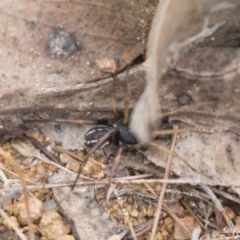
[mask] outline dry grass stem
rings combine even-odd
[[[215,205],[216,208],[221,212],[222,212],[222,213],[227,224],[231,229],[232,227],[233,229],[234,225],[225,212],[225,211],[221,203],[214,193],[211,189],[211,188],[204,184],[200,184],[200,185],[202,188],[209,196]]]
[[[128,82],[124,81],[125,92],[124,101],[124,114],[123,125],[128,125],[129,119],[129,96],[127,83]]]
[[[158,203],[157,208],[155,213],[155,217],[151,234],[150,240],[154,240],[154,238],[156,233],[159,220],[163,204],[163,200],[165,193],[167,185],[167,183],[164,183],[162,187],[162,189],[160,194]],[[168,179],[169,177],[170,170],[172,161],[172,154],[168,156],[168,159],[164,176],[164,179]],[[172,141],[170,149],[171,153],[172,152],[174,148],[177,135],[177,133],[175,133],[172,138]],[[178,128],[174,126],[174,129],[176,129]]]
[[[1,156],[9,161],[15,169],[15,170],[18,174],[19,175],[23,190],[25,205],[26,203],[26,209],[28,217],[27,219],[29,230],[29,238],[30,240],[34,240],[34,233],[33,231],[32,222],[30,218],[30,213],[29,206],[28,202],[29,202],[27,189],[26,184],[24,180],[23,174],[18,163],[12,156],[9,152],[6,151],[1,148],[0,149],[0,154]]]
[[[179,225],[180,226],[181,226],[184,231],[189,235],[189,237],[191,236],[191,232],[189,232],[189,231],[186,227],[179,219],[176,215],[167,205],[163,203],[163,206],[164,208],[167,212]]]
[[[196,215],[195,213],[194,215],[194,213],[189,206],[185,201],[181,201],[181,202],[186,208],[192,216],[198,223],[207,233],[208,231],[209,230],[205,227],[204,223],[203,225],[202,223]]]
[[[235,196],[228,193],[220,190],[216,188],[212,187],[211,186],[212,191],[217,194],[222,196],[227,199],[237,203],[240,204],[240,200],[237,196],[236,198]]]
[[[145,189],[149,190],[150,193],[157,197],[158,197],[158,196],[152,188],[148,183],[144,182],[143,185],[147,188]],[[134,173],[137,177],[139,174],[135,171],[134,172]]]
[[[20,178],[19,175],[13,172],[2,166],[0,166],[0,170],[1,169],[5,171],[18,178]],[[25,181],[31,184],[35,184],[36,183],[32,181],[25,178],[23,178],[24,180]]]
[[[133,240],[137,240],[137,237],[132,225],[133,224],[129,221],[128,220],[128,224],[131,234],[131,235],[133,239]]]
[[[51,123],[49,122],[58,123],[67,123],[71,124],[86,125],[93,125],[97,123],[96,121],[90,120],[83,120],[77,119],[79,120],[69,119],[30,119],[26,120],[23,120],[23,122],[32,123],[38,122],[43,123]]]
[[[123,147],[120,147],[118,150],[117,154],[114,160],[113,166],[110,173],[109,178],[109,183],[108,183],[110,187],[111,181],[115,171],[119,165],[121,157],[122,151],[123,151]]]
[[[27,239],[24,234],[20,231],[20,229],[16,227],[16,226],[12,221],[2,209],[0,207],[0,214],[2,218],[6,220],[9,225],[14,230],[21,240],[27,240]],[[34,237],[31,239],[34,240]]]
[[[184,133],[189,132],[198,133],[209,134],[213,134],[212,132],[202,131],[195,129],[174,129],[176,130],[172,129],[168,129],[166,130],[156,130],[152,132],[152,136],[155,137],[163,135],[171,135],[175,133]]]
[[[116,104],[115,89],[116,84],[117,72],[115,72],[112,82],[111,87],[111,103],[113,114],[114,112],[115,117],[118,117],[118,114]]]
[[[138,178],[142,178],[144,176],[149,177],[149,175],[141,175],[139,176],[120,178],[112,178],[111,182],[115,184],[115,183],[132,184],[154,183],[158,183],[177,184],[187,184],[191,183],[196,185],[201,183],[199,179],[184,179],[186,178],[180,179],[135,179],[138,177]],[[27,189],[31,190],[33,189],[50,188],[67,187],[71,187],[73,184],[73,182],[67,183],[47,184],[39,184],[31,185],[27,186]],[[77,181],[76,186],[96,186],[101,185],[108,184],[109,180],[107,177],[106,179],[78,182]]]
[[[84,157],[81,157],[70,151],[62,148],[63,147],[58,146],[54,146],[53,149],[54,150],[58,152],[67,154],[68,155],[78,162],[81,161],[79,162],[83,162],[85,161]],[[105,168],[105,165],[101,163],[90,157],[89,156],[89,161],[93,162],[92,163],[101,165],[101,167]]]

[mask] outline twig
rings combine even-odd
[[[185,201],[181,201],[181,202],[187,209],[191,214],[192,216],[198,223],[205,231],[209,231],[208,230],[202,223],[199,219],[193,212],[191,208],[189,206]]]
[[[212,191],[219,195],[220,195],[226,198],[227,199],[237,203],[240,204],[240,200],[237,196],[236,198],[235,196],[228,193],[222,191],[216,188],[212,187],[212,189],[211,187]]]
[[[2,166],[0,166],[0,170],[1,169],[13,175],[14,176],[19,178],[19,175],[13,172]],[[36,183],[32,181],[25,178],[24,177],[24,181],[25,181],[31,184],[35,184]]]
[[[137,240],[136,234],[133,228],[132,223],[128,221],[128,225],[132,236],[133,240]]]
[[[158,203],[156,211],[156,215],[155,217],[153,226],[151,235],[150,240],[154,240],[154,237],[156,233],[159,219],[160,217],[161,211],[163,204],[163,199],[165,194],[166,186],[167,188],[167,183],[164,183],[162,187],[162,189],[160,194]],[[164,179],[168,179],[169,178],[169,174],[171,166],[172,154],[168,156],[168,161],[166,166],[166,170],[164,175]],[[170,150],[172,152],[174,148],[176,139],[177,133],[175,133],[172,138],[172,142]]]
[[[19,175],[23,190],[24,196],[24,200],[26,205],[27,219],[29,230],[29,238],[30,240],[34,240],[34,235],[33,231],[32,222],[30,216],[29,202],[27,190],[26,184],[23,178],[23,174],[18,163],[12,156],[9,152],[7,152],[1,148],[0,149],[0,155],[9,161],[14,166],[16,171]]]
[[[150,193],[157,197],[157,195],[150,185],[148,183],[144,182],[143,185],[148,189]],[[135,175],[140,175],[135,171],[134,171]]]
[[[30,123],[39,122],[46,123],[44,122],[51,123],[49,122],[58,123],[65,123],[82,125],[86,124],[87,126],[87,124],[91,125],[95,125],[97,122],[93,120],[82,120],[78,119],[80,120],[68,119],[26,119],[28,120],[23,120],[23,122]]]
[[[115,171],[119,164],[121,158],[121,154],[123,150],[123,147],[120,147],[116,156],[114,160],[114,163],[109,176],[109,186],[110,186],[113,175]]]
[[[199,133],[209,134],[213,134],[212,132],[202,131],[195,129],[176,129],[178,130],[174,129],[176,130],[172,129],[168,129],[166,130],[156,130],[152,132],[152,136],[155,137],[162,135],[170,135],[176,133],[184,133],[188,132]]]
[[[164,175],[165,169],[160,167],[156,168],[156,165],[151,163],[149,164],[145,164],[140,161],[134,157],[127,157],[123,156],[121,159],[121,164],[129,168],[136,169],[134,170],[140,171],[142,172],[151,174],[157,177],[162,178]]]
[[[115,116],[115,117],[119,117],[118,113],[116,109],[116,102],[115,93],[115,89],[117,74],[117,69],[116,72],[115,71],[111,86],[111,102],[112,110]]]
[[[192,182],[196,180],[195,184],[200,184],[200,180],[198,179],[135,179],[138,178],[148,177],[151,175],[139,175],[139,176],[120,178],[112,178],[112,183],[116,183],[133,184],[152,183],[158,183],[177,184],[189,184],[189,182]],[[31,190],[32,189],[53,188],[64,187],[69,187],[73,185],[73,182],[67,183],[45,184],[41,184],[31,185],[27,186],[27,189]],[[100,180],[95,180],[79,182],[76,183],[76,186],[96,186],[101,185],[108,184],[109,180],[110,179],[104,179]]]
[[[11,219],[10,219],[4,211],[0,208],[0,214],[2,217],[3,218],[6,220],[10,227],[14,230],[21,240],[27,240],[26,236],[19,230],[21,229],[18,229]],[[32,238],[33,240],[35,239],[33,238]]]
[[[181,222],[174,212],[167,206],[168,205],[163,203],[163,206],[164,208],[167,212],[179,225],[180,226],[181,226],[184,231],[189,235],[190,238],[191,234],[191,233],[186,227],[183,223],[184,222]]]
[[[58,152],[67,154],[68,155],[74,159],[75,161],[79,163],[79,161],[82,162],[84,162],[85,158],[84,160],[84,157],[81,157],[74,153],[68,150],[61,148],[63,147],[58,146],[54,146],[53,149],[54,150]],[[90,157],[89,158],[89,159],[92,163],[101,165],[102,168],[105,168],[105,165],[94,159]]]
[[[43,145],[35,139],[31,137],[27,136],[30,140],[32,144],[33,144],[35,148],[39,149],[40,151],[41,152],[48,158],[54,162],[59,164],[58,158],[57,160],[49,151],[47,151]]]
[[[222,212],[223,215],[226,221],[226,222],[230,228],[233,228],[234,226],[233,224],[225,212],[225,211],[221,203],[218,199],[214,193],[211,189],[211,188],[204,184],[200,184],[200,185],[205,192],[209,195],[211,199],[214,203],[217,209],[221,212]]]

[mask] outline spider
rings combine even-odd
[[[98,124],[102,124],[100,126],[96,126],[87,131],[87,132],[84,137],[84,146],[88,148],[91,148],[100,141],[100,139],[109,132],[113,127],[117,130],[113,132],[113,133],[100,147],[100,148],[104,148],[110,144],[113,144],[117,146],[119,145],[119,141],[127,145],[132,145],[137,144],[137,140],[135,138],[129,130],[128,126],[124,125],[121,120],[116,124],[113,124],[110,120],[106,119],[102,119],[97,121]]]
[[[85,135],[84,136],[84,146],[87,148],[91,148],[99,142],[101,138],[105,135],[113,128],[117,129],[116,130],[108,139],[101,144],[100,148],[102,149],[111,144],[113,144],[117,146],[119,146],[119,142],[121,142],[126,145],[133,145],[138,144],[138,142],[135,137],[130,131],[128,126],[124,125],[122,120],[120,120],[116,123],[113,123],[113,121],[109,119],[102,119],[96,121],[97,126],[94,127],[87,131]],[[165,129],[170,129],[172,128],[167,117],[166,117],[162,119],[162,128]],[[157,139],[165,140],[165,141],[170,139],[170,135],[167,135],[163,136],[159,136],[155,138]]]

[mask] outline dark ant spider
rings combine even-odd
[[[88,130],[84,137],[84,146],[88,148],[91,148],[99,142],[102,137],[108,133],[111,129],[115,128],[117,130],[112,133],[112,134],[106,141],[101,144],[100,148],[104,148],[109,145],[112,144],[119,146],[119,142],[121,142],[124,144],[128,145],[132,145],[137,144],[137,140],[135,138],[129,130],[128,126],[124,125],[121,120],[116,124],[112,123],[112,121],[107,119],[100,119],[102,120],[97,120],[97,124],[100,125],[92,128]]]
[[[111,129],[115,128],[116,130],[106,141],[101,144],[100,148],[102,149],[111,144],[114,144],[115,146],[119,146],[119,142],[121,142],[126,145],[133,145],[138,144],[138,142],[134,136],[130,131],[128,127],[128,126],[123,124],[123,120],[119,120],[117,123],[113,123],[113,121],[108,119],[102,119],[100,120],[96,120],[96,125],[100,125],[94,127],[87,131],[84,137],[84,146],[87,148],[91,148],[99,142],[102,137],[108,133]],[[162,119],[162,129],[171,129],[172,127],[169,123],[169,121],[167,117],[166,117]],[[170,135],[167,135],[163,136],[159,136],[155,138],[157,139],[165,140],[165,141],[170,139]]]

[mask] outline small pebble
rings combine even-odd
[[[189,239],[189,235],[183,230],[181,226],[179,226],[175,221],[174,228],[174,239],[177,240],[182,240]],[[190,216],[187,216],[183,218],[179,218],[179,219],[186,227],[189,231],[191,234],[194,228],[194,218]]]
[[[80,164],[75,161],[71,160],[69,160],[66,165],[66,168],[74,172],[78,172],[80,167]]]
[[[108,57],[101,59],[97,64],[97,65],[102,71],[107,72],[113,73],[116,72],[117,68],[115,61],[111,58],[109,57]]]
[[[131,215],[133,218],[137,218],[139,214],[137,210],[133,210],[131,213]]]
[[[150,204],[147,209],[146,214],[147,217],[152,217],[155,211],[155,207],[154,209],[153,205]]]
[[[44,212],[41,219],[39,226],[39,231],[40,229],[41,234],[49,239],[61,239],[60,237],[64,236],[62,235],[67,235],[70,233],[71,229],[71,227],[69,223],[67,223],[65,219],[55,210],[49,210],[45,212]]]
[[[38,199],[33,197],[29,197],[28,200],[28,205],[30,212],[30,217],[33,222],[37,220],[41,217],[43,210],[43,202]],[[26,203],[24,199],[22,199],[14,205],[14,214],[17,218],[20,224],[25,225],[27,225],[28,221],[28,216],[26,207]]]
[[[172,218],[168,217],[164,219],[164,223],[165,229],[169,232],[167,233],[172,233],[172,231],[174,223]]]
[[[224,207],[224,209],[226,213],[230,220],[233,220],[236,216],[235,212],[230,208],[228,207]]]

